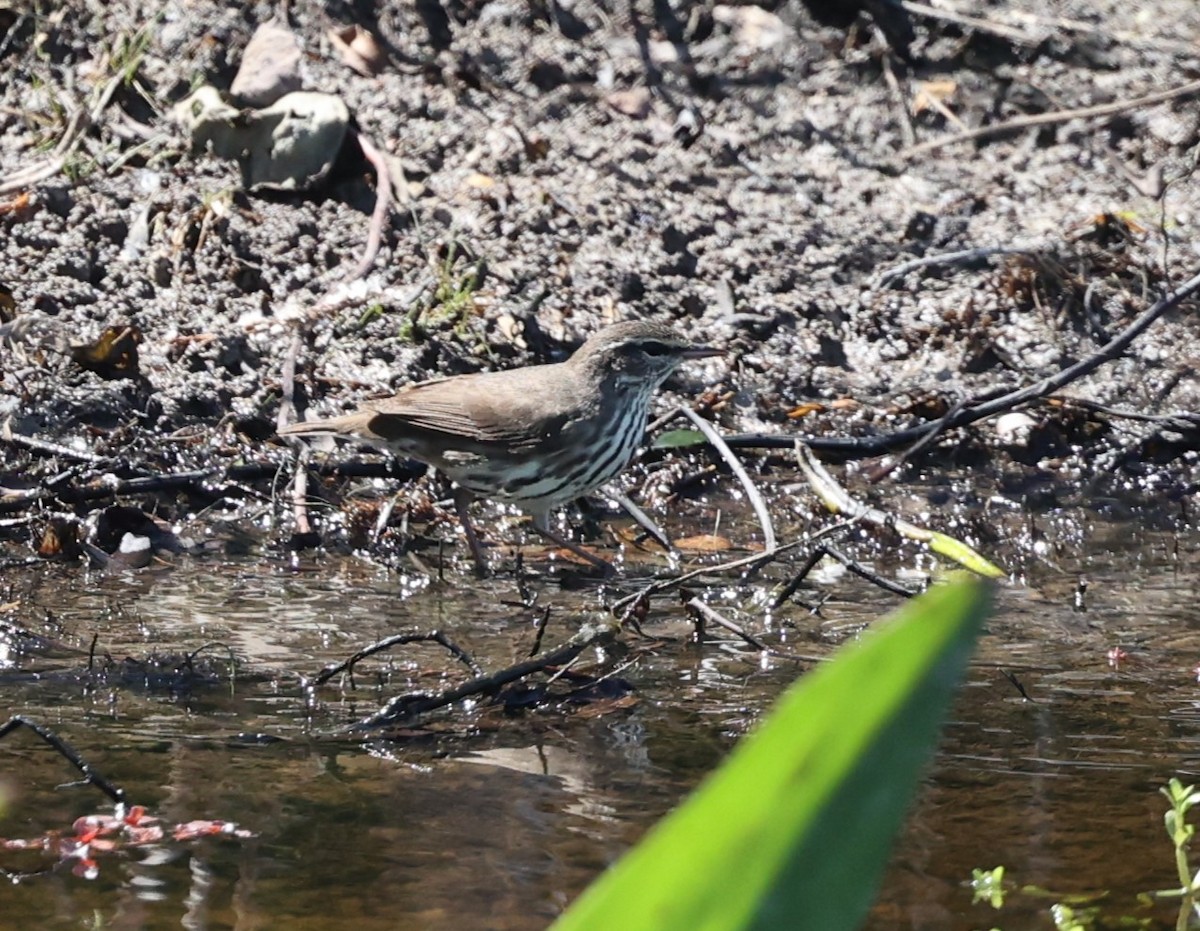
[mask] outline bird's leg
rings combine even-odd
[[[601,570],[606,579],[616,574],[616,569],[612,564],[571,541],[550,530],[548,513],[538,513],[533,515],[532,526],[538,534],[555,544],[568,550],[584,559],[593,566]]]
[[[465,488],[455,487],[453,494],[455,509],[466,537],[476,565],[476,574],[481,578],[485,578],[488,574],[488,565],[476,532],[471,522],[468,509],[472,498],[471,494]]]

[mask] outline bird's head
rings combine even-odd
[[[724,354],[721,350],[687,341],[666,325],[644,321],[631,321],[612,325],[594,333],[570,359],[570,364],[585,367],[604,379],[613,379],[619,384],[644,386],[653,391],[684,361]]]

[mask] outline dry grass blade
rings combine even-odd
[[[777,540],[771,518],[765,501],[751,479],[740,461],[713,426],[706,420],[687,407],[679,407],[678,412],[688,418],[722,456],[742,485],[752,505],[764,535],[765,555],[773,553],[777,547]]]

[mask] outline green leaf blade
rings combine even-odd
[[[931,591],[791,687],[759,729],[748,737],[696,794],[661,823],[614,868],[600,878],[554,926],[556,931],[622,928],[626,931],[726,931],[745,928],[829,931],[857,928],[870,903],[895,833],[924,764],[932,752],[943,717],[985,611],[987,591],[980,583],[961,581]]]
[[[688,428],[669,430],[659,435],[654,439],[651,448],[656,449],[677,449],[706,444],[707,440],[703,434],[697,430]]]

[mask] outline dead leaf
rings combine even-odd
[[[711,9],[714,21],[730,26],[734,41],[748,51],[758,51],[770,48],[782,42],[790,32],[789,28],[780,17],[760,6],[749,5],[717,4]]]
[[[387,56],[372,33],[357,25],[352,25],[342,29],[330,29],[326,34],[346,65],[365,77],[372,77],[383,71],[387,64]]]
[[[531,161],[539,161],[545,158],[550,152],[550,139],[534,132],[523,137],[524,148],[526,157]]]
[[[617,698],[600,700],[581,706],[573,712],[575,717],[583,719],[599,718],[612,713],[629,709],[638,706],[639,700],[637,696],[630,694]]]
[[[805,402],[797,406],[787,412],[786,416],[791,419],[800,419],[809,415],[822,412],[826,409],[824,405],[817,402]]]
[[[652,98],[649,89],[642,87],[632,89],[613,91],[606,96],[605,101],[615,111],[635,119],[645,119],[651,111]]]
[[[841,411],[856,410],[860,408],[861,404],[856,400],[852,398],[839,398],[830,403],[830,409]]]
[[[931,108],[943,111],[945,107],[945,101],[951,98],[957,90],[957,82],[947,79],[936,80],[919,82],[914,97],[912,107],[913,116]]]
[[[140,329],[133,325],[119,325],[106,328],[94,343],[71,347],[71,358],[77,364],[106,380],[135,379],[139,377],[138,345],[143,339]]]
[[[698,552],[722,552],[730,550],[733,546],[730,540],[722,536],[710,534],[701,534],[675,540],[674,545],[679,551]]]
[[[25,219],[32,211],[29,209],[32,202],[31,195],[27,192],[22,192],[11,200],[0,203],[0,216],[15,215],[19,219]]]
[[[60,518],[52,518],[45,527],[37,547],[37,554],[44,559],[57,558],[72,559],[78,556],[81,551],[77,524]]]

